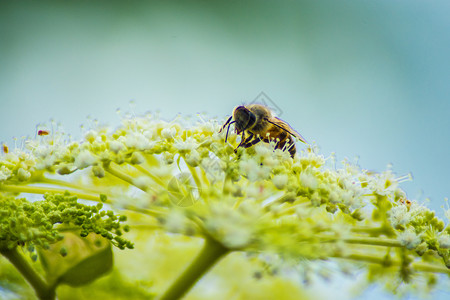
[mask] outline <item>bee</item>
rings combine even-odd
[[[47,130],[39,130],[37,134],[40,136],[46,136],[50,134],[51,133]]]
[[[227,131],[225,141],[226,142],[228,137],[230,125],[235,123],[235,131],[238,135],[241,134],[241,143],[235,148],[235,153],[239,147],[247,148],[262,141],[268,143],[272,141],[276,142],[275,149],[288,150],[291,156],[294,157],[296,150],[294,137],[306,144],[308,144],[305,139],[286,122],[274,116],[269,108],[263,105],[257,104],[249,104],[251,105],[238,106],[234,109],[232,114],[224,124],[219,132],[223,131],[227,126]]]
[[[6,154],[9,152],[9,147],[5,144],[3,144],[2,147],[3,153]]]

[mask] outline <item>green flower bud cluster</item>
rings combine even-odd
[[[86,236],[92,232],[100,234],[104,237],[111,240],[113,244],[122,249],[127,248],[133,248],[133,244],[122,237],[122,231],[128,231],[128,227],[119,224],[127,219],[125,216],[117,216],[111,211],[101,211],[102,203],[93,206],[87,205],[77,202],[77,197],[73,196],[67,192],[64,194],[44,194],[44,200],[32,202],[27,201],[25,198],[16,198],[0,193],[0,249],[12,249],[18,246],[23,246],[30,251],[33,258],[37,258],[34,252],[36,246],[46,249],[53,243],[64,238],[59,229],[65,227],[57,227],[58,224],[77,228],[81,230],[81,236]]]

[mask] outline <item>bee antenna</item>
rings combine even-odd
[[[231,125],[232,124],[236,122],[234,121],[233,121],[229,123],[227,129],[226,137],[225,142],[227,142],[227,138],[229,133],[229,129]]]
[[[219,131],[219,133],[229,124],[232,118],[232,117],[231,115]]]

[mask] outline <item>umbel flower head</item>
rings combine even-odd
[[[214,120],[192,124],[180,119],[169,122],[162,121],[153,115],[124,119],[122,126],[113,131],[102,128],[89,130],[82,142],[70,142],[56,132],[27,142],[25,148],[3,155],[0,161],[0,193],[12,204],[11,195],[19,193],[68,193],[81,199],[100,202],[104,200],[118,210],[131,211],[151,216],[160,230],[213,240],[229,251],[245,251],[276,269],[280,260],[293,264],[316,260],[346,260],[367,266],[370,281],[385,278],[389,282],[409,282],[422,276],[431,285],[434,273],[450,274],[450,227],[427,208],[409,199],[399,185],[405,178],[396,178],[392,172],[372,173],[346,161],[339,170],[334,166],[333,157],[325,158],[314,147],[299,152],[293,159],[287,151],[275,149],[275,145],[262,142],[247,149],[238,148],[236,154],[237,135],[230,135],[226,143],[224,133],[219,134],[220,124]]]

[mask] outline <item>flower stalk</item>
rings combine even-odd
[[[359,262],[363,262],[382,265],[384,266],[397,267],[401,266],[403,262],[399,260],[393,260],[390,258],[382,257],[378,257],[371,255],[352,253],[354,254],[336,254],[332,256],[334,257],[354,261]],[[450,276],[450,270],[444,266],[439,266],[435,264],[426,263],[420,262],[415,262],[410,264],[415,271],[446,274]]]
[[[168,289],[161,297],[160,300],[164,300],[179,299],[188,292],[203,275],[207,272],[223,257],[230,252],[230,250],[218,242],[211,238],[205,238],[203,246],[200,252],[188,267]]]
[[[55,299],[55,287],[49,285],[36,271],[25,258],[24,256],[19,253],[17,247],[10,249],[0,249],[0,253],[12,263],[15,267],[32,287],[35,291],[39,299],[44,300],[50,300]]]

